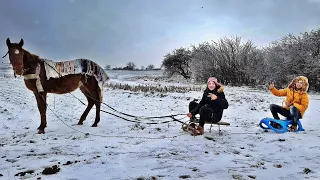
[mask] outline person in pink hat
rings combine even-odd
[[[189,103],[189,112],[187,115],[191,120],[194,119],[196,114],[200,114],[200,117],[199,126],[193,130],[193,135],[202,135],[204,131],[203,127],[204,127],[205,122],[209,122],[216,123],[220,121],[222,117],[223,113],[223,110],[228,108],[229,105],[227,100],[226,100],[224,92],[223,93],[224,88],[219,82],[218,84],[217,78],[213,77],[209,77],[207,81],[207,87],[204,91],[201,101],[197,104],[194,100]]]

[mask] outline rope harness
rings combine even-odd
[[[183,116],[185,117],[178,119],[174,117],[184,115],[186,114],[175,114],[163,116],[155,116],[151,117],[141,116],[136,116],[125,113],[118,110],[117,110],[109,105],[94,98],[90,95],[88,95],[88,97],[95,101],[100,103],[106,106],[115,112],[116,112],[125,116],[131,117],[135,119],[134,120],[123,117],[110,112],[104,110],[100,110],[100,111],[114,116],[122,119],[126,121],[131,122],[147,124],[163,124],[173,122],[179,122],[183,124],[185,124],[186,123],[180,120],[183,119],[187,116]],[[170,118],[173,120],[164,121],[160,122],[156,122],[152,119],[160,119],[162,118]],[[71,95],[81,103],[81,104],[86,105],[83,101],[74,95],[70,92],[67,92]],[[49,64],[44,61],[43,62],[45,63],[50,67],[57,73],[59,74],[59,77],[62,77],[60,73],[53,67]],[[141,120],[145,120],[154,121],[152,122],[144,122]],[[40,71],[40,66],[37,67],[37,68],[39,67],[39,73]],[[37,71],[38,73],[38,70]],[[35,76],[36,78],[36,75]]]
[[[34,74],[30,74],[24,75],[24,79],[27,80],[37,79],[36,80],[36,87],[38,92],[44,92],[43,87],[41,83],[40,76],[39,77],[40,73],[40,65],[39,63],[37,64],[36,73]]]

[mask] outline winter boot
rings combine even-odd
[[[298,129],[297,125],[292,125],[289,129],[288,131],[293,132]]]
[[[203,127],[199,126],[195,129],[194,130],[192,133],[193,136],[201,135],[205,132],[204,131]]]

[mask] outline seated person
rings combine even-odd
[[[286,96],[286,99],[283,104],[282,107],[278,105],[272,104],[270,106],[270,110],[272,114],[274,119],[280,119],[278,115],[278,113],[293,121],[292,125],[289,129],[289,131],[293,131],[297,130],[297,128],[298,120],[302,118],[304,114],[308,107],[309,102],[308,97],[308,93],[307,93],[309,85],[308,83],[308,79],[303,76],[299,76],[292,80],[292,81],[288,86],[287,88],[279,90],[275,88],[274,84],[272,82],[269,86],[269,89],[272,93],[273,95],[278,96]],[[274,126],[276,125],[272,124],[270,125]]]
[[[223,110],[228,108],[229,105],[227,99],[226,101],[225,95],[223,91],[223,86],[219,83],[218,82],[216,78],[212,77],[210,77],[207,81],[207,87],[204,91],[202,98],[199,104],[194,101],[190,102],[189,107],[189,112],[187,115],[191,120],[194,119],[196,114],[200,114],[200,119],[199,126],[193,130],[193,135],[202,135],[204,131],[203,127],[204,127],[205,122],[218,123],[221,119],[223,114]]]

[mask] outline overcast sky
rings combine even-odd
[[[192,44],[196,44],[206,41],[216,40],[222,37],[240,36],[245,40],[251,40],[259,46],[267,46],[272,40],[277,40],[289,33],[297,34],[320,27],[320,0],[196,0],[58,0],[10,0],[1,2],[0,13],[0,52],[5,55],[7,48],[5,44],[6,37],[10,38],[12,42],[16,42],[23,38],[25,42],[24,48],[45,58],[57,61],[69,60],[75,58],[87,58],[97,62],[102,66],[109,64],[113,67],[118,66],[124,66],[131,61],[136,63],[137,67],[153,64],[157,67],[161,64],[164,55],[179,47],[188,47]],[[8,57],[1,61],[8,62]]]

